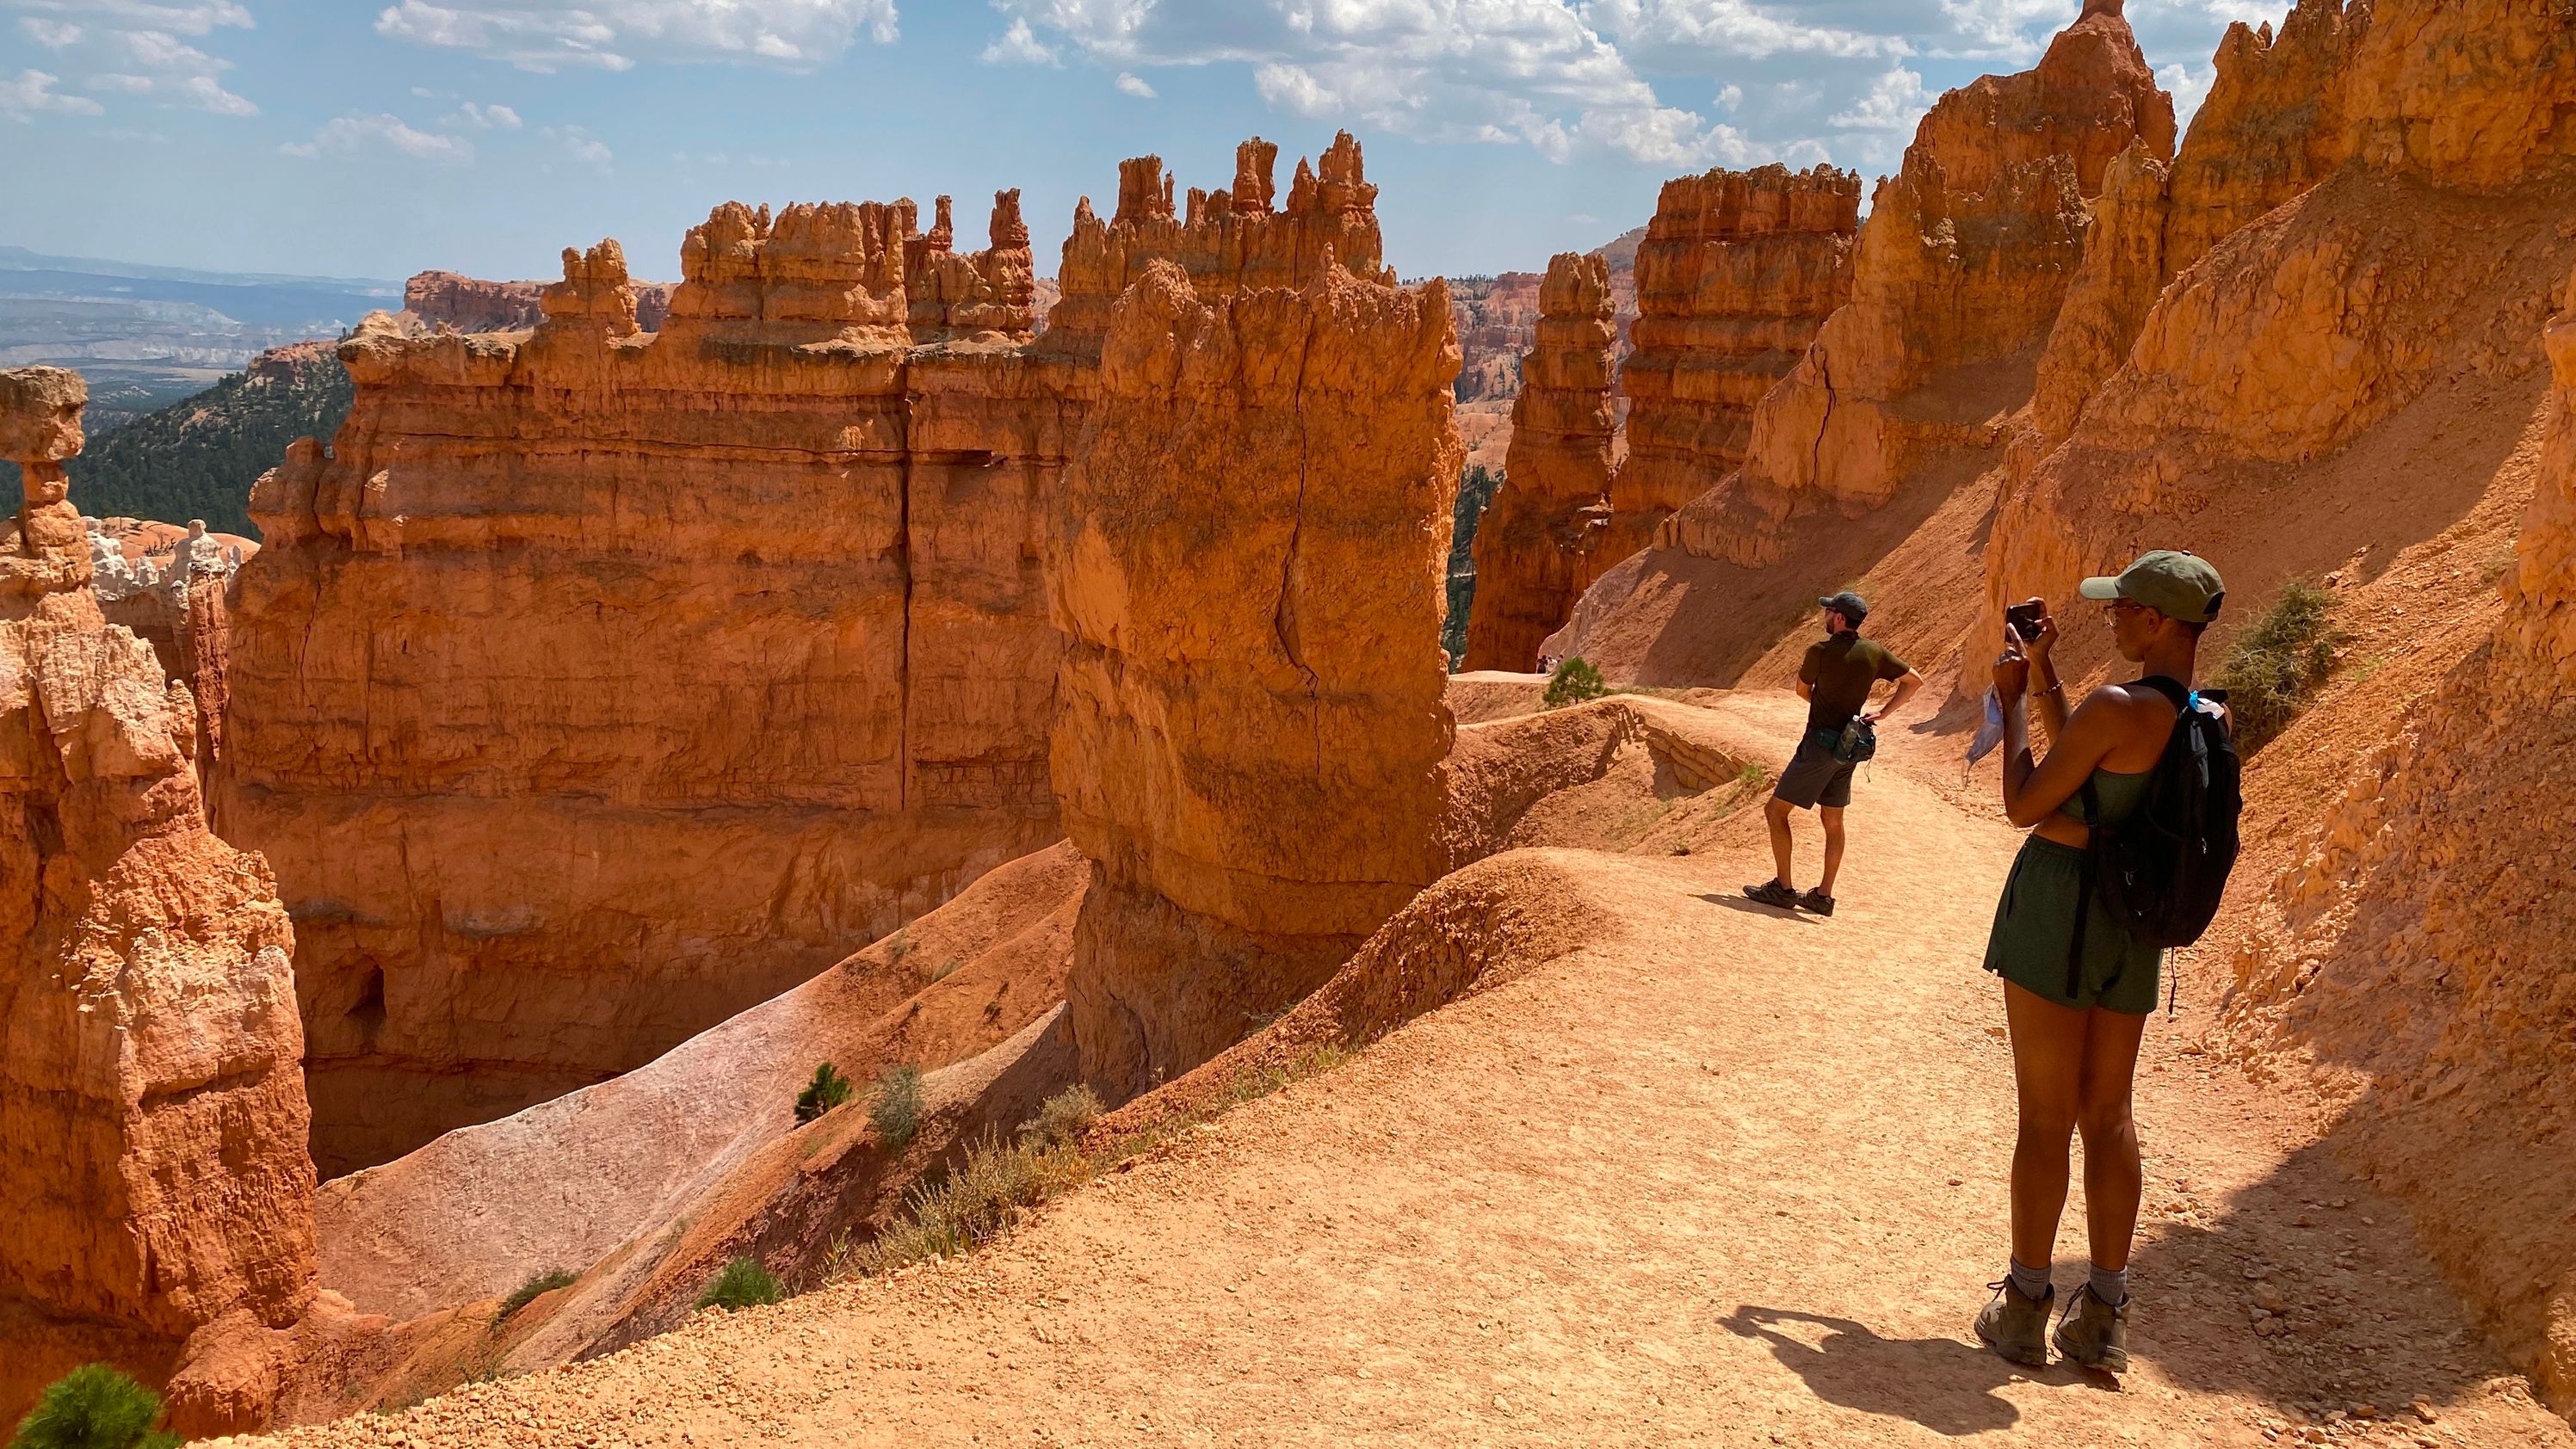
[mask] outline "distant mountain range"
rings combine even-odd
[[[92,400],[86,423],[93,436],[111,432],[128,421],[203,390],[270,348],[309,339],[338,337],[372,310],[402,307],[402,284],[384,280],[225,273],[46,254],[0,245],[0,368],[46,363],[80,370],[90,383]]]

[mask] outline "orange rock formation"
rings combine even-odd
[[[197,741],[196,704],[140,638],[105,620],[90,589],[90,541],[67,497],[62,460],[79,452],[85,388],[76,373],[40,368],[0,374],[0,454],[22,466],[26,498],[0,549],[0,845],[0,1199],[11,1206],[0,1244],[0,1422],[14,1422],[41,1385],[79,1363],[103,1358],[156,1382],[171,1377],[175,1421],[198,1431],[248,1426],[261,1416],[261,1332],[292,1326],[314,1295],[313,1190],[287,919],[266,866],[208,831],[192,759]]]
[[[330,456],[301,442],[252,498],[269,545],[244,571],[234,633],[223,825],[274,860],[303,921],[297,977],[308,1024],[317,1157],[330,1175],[639,1064],[698,1030],[779,992],[1057,833],[1043,758],[1056,646],[1037,576],[1038,540],[1070,422],[1046,363],[1027,360],[1029,252],[1014,193],[999,195],[990,250],[963,256],[915,233],[910,203],[754,209],[727,203],[689,234],[668,320],[642,332],[616,244],[568,254],[533,334],[411,336],[378,317],[341,346],[358,398]]]
[[[1477,579],[1467,638],[1466,669],[1529,670],[1536,661],[1539,642],[1557,628],[1606,560],[1613,443],[1612,372],[1613,324],[1608,265],[1600,256],[1565,253],[1552,258],[1539,299],[1540,314],[1514,403],[1505,481],[1478,525],[1474,545]]]
[[[1747,172],[1716,171],[1666,182],[1637,258],[1640,316],[1633,333],[1637,349],[1621,372],[1621,388],[1630,403],[1628,454],[1613,485],[1614,526],[1603,568],[1650,544],[1662,522],[1745,461],[1756,405],[1808,351],[1823,324],[1851,296],[1860,178],[1822,165],[1799,174],[1773,164]]]
[[[551,284],[539,281],[487,281],[440,269],[417,273],[404,284],[404,311],[427,325],[471,333],[529,330],[546,315],[541,298]],[[644,330],[657,330],[668,310],[671,287],[666,283],[632,282],[638,325]]]
[[[2085,252],[2086,201],[2100,192],[2114,157],[2136,143],[2158,164],[2172,156],[2175,128],[2170,98],[2158,89],[2116,0],[2090,0],[2077,22],[2057,37],[2034,71],[1985,79],[1945,95],[1922,122],[1899,175],[1881,183],[1860,242],[1851,303],[1827,321],[1814,347],[1757,411],[1747,465],[1714,509],[1675,530],[1675,539],[1693,551],[1755,564],[1777,557],[1777,525],[1796,507],[1821,500],[1853,512],[1882,505],[1937,450],[1987,447],[2001,440],[2000,420],[2029,399],[2034,349],[2045,339]]]
[[[1440,762],[1451,742],[1438,640],[1458,447],[1449,423],[1458,358],[1444,286],[1436,279],[1410,291],[1350,276],[1316,248],[1302,289],[1248,287],[1216,297],[1178,265],[1156,265],[1107,319],[1098,401],[1066,483],[1064,522],[1049,546],[1057,617],[1068,639],[1052,765],[1069,836],[1096,863],[1067,987],[1084,1074],[1115,1100],[1191,1069],[1327,978],[1372,930],[1439,873]],[[1073,304],[1080,231],[1067,250],[1067,307]]]

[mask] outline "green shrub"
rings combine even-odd
[[[504,1299],[497,1320],[506,1320],[543,1294],[570,1286],[577,1281],[577,1274],[561,1269],[553,1269],[534,1274],[524,1281]]]
[[[917,1131],[923,1107],[922,1074],[916,1065],[902,1064],[888,1068],[875,1082],[875,1099],[869,1118],[887,1152],[899,1151],[910,1142]]]
[[[795,1120],[800,1124],[810,1123],[825,1113],[847,1102],[853,1094],[853,1085],[831,1062],[827,1061],[817,1066],[808,1084],[796,1099],[794,1110]]]
[[[1020,1142],[1043,1147],[1065,1147],[1077,1143],[1102,1114],[1103,1107],[1097,1096],[1087,1085],[1078,1084],[1045,1100],[1037,1116],[1020,1127]]]
[[[2282,732],[2331,674],[2337,650],[2350,637],[2333,624],[2334,597],[2315,584],[2294,580],[2284,584],[2267,611],[2236,639],[2212,684],[2228,693],[2235,737],[2241,750],[2253,751]]]
[[[1598,670],[1577,655],[1563,660],[1552,675],[1543,699],[1544,706],[1550,709],[1600,698],[1608,693],[1607,684]]]
[[[1008,1229],[1018,1209],[1036,1204],[1090,1175],[1091,1161],[1072,1148],[1045,1145],[1031,1138],[1007,1147],[991,1129],[969,1145],[963,1161],[942,1180],[918,1182],[908,1193],[900,1217],[873,1241],[837,1255],[835,1273],[879,1274],[912,1263],[964,1253]]]
[[[177,1435],[152,1429],[162,1410],[161,1397],[129,1376],[105,1364],[95,1363],[76,1368],[44,1389],[35,1408],[20,1421],[9,1449],[173,1449],[182,1442]]]
[[[731,1311],[779,1302],[786,1296],[779,1279],[754,1258],[738,1257],[731,1261],[697,1301],[697,1308],[719,1307]]]

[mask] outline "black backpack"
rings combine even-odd
[[[2171,698],[2179,714],[2137,813],[2114,825],[2091,824],[2082,872],[2083,880],[2068,963],[2070,999],[2082,993],[2081,960],[2088,914],[2097,891],[2103,908],[2139,942],[2164,949],[2196,943],[2215,917],[2239,850],[2241,764],[2222,711],[2224,691],[2191,692],[2170,678],[2152,676],[2138,682]],[[2089,776],[2081,791],[2088,823],[2099,818],[2099,800]]]

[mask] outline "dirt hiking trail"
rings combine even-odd
[[[2149,1184],[2135,1271],[2134,1372],[2122,1380],[2011,1366],[1975,1347],[1967,1325],[2001,1271],[2013,1097],[1997,985],[1978,968],[1992,909],[2018,836],[1945,800],[1921,764],[1883,761],[1863,771],[1838,916],[1789,917],[1740,900],[1738,886],[1769,873],[1756,811],[1686,858],[1546,851],[1619,926],[1585,948],[1405,1027],[1338,1068],[1235,1110],[1168,1155],[1104,1175],[973,1257],[689,1325],[609,1358],[280,1437],[295,1445],[446,1445],[1929,1444],[1960,1437],[2070,1445],[2386,1444],[2576,1446],[2567,1423],[2532,1402],[2415,1251],[2401,1211],[2343,1172],[2289,1111],[2196,1048],[2225,982],[2221,963],[2185,964],[2181,1015],[2152,1024],[2138,1089]],[[1712,714],[1762,757],[1784,758],[1802,707],[1784,695],[1719,699]],[[2059,1283],[2078,1282],[2084,1260],[2080,1183],[2058,1243]],[[1801,876],[1813,877],[1819,836],[1800,821]],[[2257,1334],[2255,1309],[2280,1312],[2287,1330]]]

